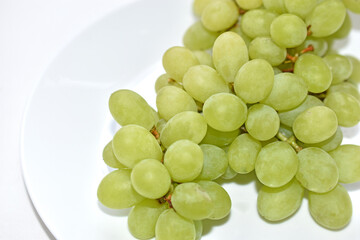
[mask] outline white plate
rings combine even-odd
[[[191,11],[191,0],[139,0],[125,4],[118,10],[87,29],[66,48],[61,53],[49,67],[37,87],[26,112],[22,134],[22,156],[23,172],[27,188],[33,202],[43,221],[57,239],[133,239],[127,229],[127,210],[113,211],[100,207],[96,195],[97,187],[103,176],[109,171],[103,162],[101,156],[103,147],[109,140],[117,127],[111,119],[107,106],[108,97],[114,91],[120,88],[134,89],[154,105],[155,94],[153,86],[155,80],[163,71],[161,64],[161,56],[168,47],[180,45],[183,33],[194,20]],[[312,219],[308,211],[306,198],[300,210],[288,220],[280,223],[272,224],[260,219],[256,209],[256,187],[253,174],[237,177],[234,183],[224,183],[232,198],[233,206],[230,217],[216,222],[205,221],[203,240],[237,239],[354,239],[360,235],[360,184],[347,185],[353,202],[353,217],[351,223],[342,231],[329,231],[316,224]],[[356,31],[342,49],[343,53],[356,53],[360,56],[359,43],[359,24]],[[347,138],[345,142],[359,143],[359,126],[346,131],[347,136],[353,135],[351,139]]]

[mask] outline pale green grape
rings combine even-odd
[[[219,74],[223,77],[225,81],[229,82],[233,82],[236,74],[242,65],[246,63],[249,59],[247,46],[242,38],[237,34],[233,32],[225,32],[218,37],[214,44],[212,53],[213,61],[215,67]]]
[[[247,116],[247,107],[245,103],[241,99],[234,95],[229,93],[220,93],[213,95],[205,101],[203,108],[203,114],[206,121],[208,125],[215,129],[219,131],[233,131],[241,127],[245,121]]]
[[[289,48],[295,47],[303,43],[306,38],[307,34],[307,29],[306,25],[302,19],[295,15],[291,14],[282,14],[273,20],[270,27],[270,34],[273,41],[277,44],[282,47]]]
[[[191,50],[205,50],[211,48],[216,39],[220,34],[221,33],[210,31],[204,27],[201,21],[197,21],[188,28],[183,37],[183,40],[184,46]]]
[[[156,121],[155,117],[154,117],[152,109],[144,99],[137,93],[130,90],[123,89],[115,92],[111,94],[109,101],[109,108],[111,113],[113,117],[121,126],[125,126],[131,124],[135,124],[143,127],[149,130],[155,125]]]
[[[346,189],[342,186],[338,184],[334,189],[329,192],[325,193],[317,193],[309,192],[309,206],[310,212],[315,221],[322,226],[333,230],[337,230],[342,228],[346,226],[350,222],[352,214],[352,205],[350,197]]]
[[[236,178],[237,172],[234,171],[230,166],[231,165],[229,165],[226,171],[221,177],[222,179],[229,180],[234,178],[235,176]]]
[[[288,183],[295,175],[298,169],[298,158],[295,151],[288,143],[284,142],[275,142],[267,145],[262,148],[259,153],[257,157],[255,164],[255,170],[257,177],[261,183],[269,187],[273,188],[280,187]]]
[[[240,69],[235,77],[234,88],[236,95],[240,97],[245,103],[255,103],[260,101],[266,98],[270,93],[272,89],[274,81],[274,72],[272,67],[266,60],[260,59],[254,59],[244,64]]]
[[[305,100],[302,104],[295,108],[291,110],[283,112],[280,112],[279,115],[281,123],[287,126],[292,127],[294,121],[299,114],[308,109],[315,106],[324,106],[324,103],[319,99],[318,98],[311,95],[307,95],[309,96],[306,96]]]
[[[241,36],[241,37],[244,41],[246,45],[246,46],[250,46],[249,45],[252,39],[248,36],[242,31],[240,19],[229,31],[235,32],[236,33]]]
[[[351,19],[348,13],[347,12],[343,23],[341,27],[333,34],[329,37],[334,38],[341,39],[347,37],[349,34],[352,28],[352,24]]]
[[[206,65],[210,67],[214,68],[213,62],[212,61],[212,57],[208,52],[204,51],[193,51],[194,54],[198,60],[201,65]]]
[[[177,87],[181,89],[182,89],[182,85],[177,82],[171,78],[169,74],[165,73],[165,74],[160,75],[157,79],[155,83],[155,92],[158,93],[160,89],[161,89],[166,86],[172,86]]]
[[[263,2],[264,7],[269,10],[279,13],[284,13],[286,12],[285,3],[284,5],[284,0],[262,0]]]
[[[333,92],[326,96],[325,100],[324,101],[325,105],[333,110],[336,114],[338,121],[339,126],[350,127],[355,126],[360,120],[360,101],[351,95],[347,93],[343,92]]]
[[[130,178],[131,170],[129,169],[120,169],[112,172],[105,176],[100,183],[97,190],[97,196],[99,201],[105,206],[109,208],[118,209],[122,209],[131,207],[145,199],[135,191],[132,186]]]
[[[128,227],[130,232],[135,238],[143,240],[149,239],[155,237],[155,228],[157,220],[160,215],[166,208],[166,204],[161,204],[156,200],[145,199],[145,200],[135,205],[135,206],[130,212],[128,216]]]
[[[109,166],[113,168],[119,168],[117,169],[127,168],[127,167],[119,162],[116,158],[113,152],[112,145],[112,141],[110,141],[105,147],[103,150],[102,156],[105,163]]]
[[[195,224],[196,236],[195,240],[200,240],[203,232],[203,228],[202,221],[200,220],[195,220],[194,223]]]
[[[249,55],[251,59],[263,59],[267,61],[273,66],[277,66],[281,64],[286,58],[286,48],[283,48],[274,43],[270,37],[258,37],[254,39],[250,42],[249,49]]]
[[[328,42],[323,38],[317,38],[310,36],[308,36],[302,44],[297,47],[293,49],[289,49],[289,53],[295,55],[297,52],[298,54],[302,51],[307,48],[311,45],[313,46],[313,51],[310,51],[310,53],[314,54],[321,57],[325,55],[327,52],[329,47],[328,46]]]
[[[324,91],[328,89],[332,82],[333,78],[331,68],[327,64],[325,60],[318,56],[313,54],[308,53],[300,56],[296,62],[294,67],[294,71],[295,75],[302,77],[306,83],[309,91],[315,93],[319,93]]]
[[[153,135],[149,131],[142,127],[135,125],[128,125],[121,128],[114,136],[112,142],[113,151],[117,159],[124,165],[130,168],[132,168],[139,162],[144,159],[153,159],[162,160],[162,151],[157,141]]]
[[[274,73],[274,75],[276,75],[280,73],[284,73],[278,68],[276,67],[273,67]]]
[[[178,140],[185,139],[191,140],[196,143],[200,143],[202,139],[203,139],[205,135],[207,130],[207,126],[206,122],[204,118],[201,114],[195,112],[188,111],[179,113],[169,120],[166,124],[161,133],[160,138],[161,142],[166,149],[173,143]]]
[[[353,71],[350,77],[351,80],[357,83],[360,83],[360,61],[356,58],[352,56],[347,56],[348,59],[352,62],[353,70]]]
[[[248,115],[247,119],[245,123],[246,128],[250,135],[256,139],[261,141],[265,141],[270,139],[276,135],[279,129],[280,124],[280,120],[278,115],[276,111],[271,107],[264,104],[255,104],[249,108]]]
[[[141,195],[147,198],[152,199],[157,199],[164,196],[168,192],[170,188],[171,182],[171,178],[167,169],[162,163],[157,160],[151,159],[146,159],[136,164],[131,173],[131,181],[132,185],[137,192]]]
[[[162,88],[158,93],[156,99],[156,105],[160,116],[167,121],[180,112],[189,111],[197,112],[197,106],[194,100],[188,93],[181,89],[176,87],[171,86],[167,86]]]
[[[299,163],[299,167],[298,171],[296,175],[297,180],[307,189],[310,191],[320,193],[328,192],[336,186],[338,182],[339,176],[339,171],[335,161],[328,153],[323,150],[319,148],[314,147],[310,147],[304,149],[298,153]]]
[[[176,182],[188,182],[193,180],[198,177],[202,170],[203,166],[204,159],[204,155],[201,149],[198,145],[191,141],[187,140],[180,140],[173,143],[167,150],[164,157],[164,164],[169,172],[172,179]]]
[[[201,220],[210,217],[214,212],[214,207],[215,205],[209,194],[199,184],[191,182],[192,183],[184,183],[179,185],[175,188],[173,193],[171,199],[172,204],[176,212],[186,218],[194,220]]]
[[[266,37],[270,36],[270,26],[272,22],[278,15],[275,13],[271,11],[269,11],[265,9],[255,9],[247,12],[241,17],[240,21],[240,25],[243,32],[252,39],[258,37]]]
[[[360,100],[360,94],[357,88],[357,87],[352,84],[348,82],[342,82],[342,83],[334,85],[333,85],[328,89],[327,94],[331,94],[333,92],[344,92],[351,95],[357,99],[358,100]]]
[[[284,0],[285,7],[286,9],[289,13],[294,14],[302,18],[303,20],[309,14],[316,5],[317,4],[317,0]]]
[[[242,134],[236,138],[232,143],[229,148],[227,155],[229,160],[229,164],[232,169],[238,173],[245,174],[250,172],[254,170],[256,158],[262,147],[260,142],[252,137],[248,134]]]
[[[352,183],[360,181],[360,146],[354,145],[344,145],[340,146],[336,149],[328,153],[332,156],[336,163],[338,167],[339,171],[339,181],[343,183]]]
[[[206,134],[204,138],[201,142],[203,144],[208,144],[215,145],[219,147],[223,147],[228,145],[232,143],[232,142],[240,133],[240,129],[237,129],[233,131],[227,132],[225,132],[219,131],[209,126],[208,125]]]
[[[274,76],[274,84],[269,96],[262,101],[262,103],[266,104],[272,107],[276,110],[281,111],[289,110],[294,108],[300,105],[305,99],[307,95],[308,91],[307,86],[305,82],[301,77],[296,75],[292,73],[281,73]]]
[[[228,85],[220,75],[212,68],[208,66],[204,65],[196,65],[198,66],[191,67],[184,76],[183,81],[183,85],[188,94],[198,101],[203,103],[211,96],[217,93],[223,92],[228,93],[229,89]]]
[[[156,223],[155,232],[156,240],[185,240],[183,239],[191,240],[195,240],[196,236],[196,231],[194,222],[191,220],[183,217],[178,214],[172,209],[168,209],[163,211],[159,217]]]
[[[236,4],[231,0],[223,1],[214,1],[208,4],[201,14],[201,21],[205,27],[211,31],[217,32],[218,31],[222,31],[227,29],[231,27],[238,20],[239,14],[238,8]]]
[[[217,220],[221,219],[229,215],[231,209],[231,205],[232,205],[230,197],[224,188],[222,187],[218,184],[212,181],[200,181],[198,182],[197,182],[208,194],[212,200],[214,204],[214,207],[213,212],[208,219]]]
[[[328,54],[323,58],[330,68],[333,76],[332,84],[337,84],[342,82],[350,77],[352,73],[353,69],[351,61],[346,57],[338,54]]]
[[[204,159],[203,163],[203,167],[200,174],[197,178],[199,180],[213,180],[218,178],[225,173],[228,166],[228,159],[226,154],[224,150],[216,146],[208,144],[201,144],[200,147],[203,153]]]
[[[360,13],[360,1],[358,0],[343,0],[344,5],[345,3],[346,8],[347,8],[351,11],[355,13]]]
[[[255,9],[260,7],[261,5],[262,7],[262,0],[250,0],[252,1],[246,0],[236,0],[236,2],[240,8],[248,10],[251,9]]]
[[[259,214],[267,220],[272,221],[279,221],[284,219],[292,215],[300,208],[304,193],[304,189],[298,182],[296,179],[290,180],[290,182],[283,186],[278,188],[271,188],[266,186],[262,186],[259,192],[257,200],[257,207]]]
[[[317,5],[312,11],[311,13],[307,15],[306,19],[306,23],[310,28],[313,37],[324,37],[329,36],[337,31],[342,25],[344,21],[346,14],[346,9],[342,1],[336,0],[325,0]]]
[[[209,4],[214,1],[218,1],[216,0],[194,0],[193,3],[193,8],[195,15],[198,15],[196,16],[200,17],[203,11],[207,6]]]
[[[309,147],[317,147],[322,149],[328,152],[333,150],[340,146],[341,143],[343,139],[343,135],[342,131],[340,127],[338,127],[337,130],[333,136],[326,140],[319,143],[311,144],[305,144],[300,142],[299,145],[303,146],[304,148]]]
[[[162,63],[165,70],[170,76],[170,77],[178,82],[182,82],[183,75],[185,74],[190,67],[200,64],[198,60],[191,50],[187,49],[189,48],[175,46],[167,50],[164,54],[162,59]]]
[[[296,138],[305,143],[311,144],[314,143],[318,143],[326,140],[335,134],[338,126],[338,120],[334,111],[327,107],[323,106],[316,106],[308,109],[303,112],[297,116],[293,123],[293,130]]]
[[[165,121],[167,120],[162,119],[158,119],[160,120],[156,123],[155,127],[159,134],[160,133],[161,133],[167,122]]]

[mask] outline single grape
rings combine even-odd
[[[259,8],[262,4],[262,0],[251,0],[253,1],[245,0],[236,0],[236,2],[240,8],[248,10],[250,9],[254,9]]]
[[[347,8],[351,11],[355,13],[360,13],[360,2],[357,0],[343,0],[344,5],[345,3],[346,8]]]
[[[346,15],[343,23],[341,27],[334,33],[329,37],[333,38],[340,39],[344,38],[348,36],[352,28],[352,24],[351,19],[348,13],[346,11]]]
[[[214,68],[213,62],[212,61],[212,57],[208,52],[204,51],[193,51],[194,54],[198,60],[201,65],[206,65],[212,68]]]
[[[194,0],[193,3],[193,10],[196,16],[201,17],[201,15],[203,11],[207,6],[209,4],[214,1],[219,1],[217,0]]]
[[[201,21],[197,21],[188,28],[183,37],[183,40],[184,46],[191,50],[203,50],[210,49],[213,45],[216,39],[220,34],[221,33],[210,31],[204,27]]]
[[[350,79],[357,83],[360,83],[360,61],[356,58],[352,56],[347,56],[347,57],[351,62],[353,67],[353,71],[350,77]]]
[[[225,132],[219,131],[209,126],[208,125],[206,134],[204,138],[201,142],[203,144],[209,144],[214,145],[219,147],[223,147],[228,145],[232,143],[235,138],[240,134],[240,129],[237,129],[233,131],[227,132]]]
[[[230,166],[231,165],[229,165],[226,171],[221,177],[222,179],[229,180],[234,178],[235,176],[236,178],[237,172],[234,171]]]
[[[113,168],[119,168],[117,169],[127,168],[127,167],[118,161],[115,156],[113,152],[112,145],[112,141],[110,141],[105,147],[103,150],[102,156],[105,163],[109,166]]]
[[[224,150],[216,146],[208,144],[201,144],[200,147],[203,153],[204,159],[203,163],[203,167],[200,174],[197,178],[199,180],[213,180],[218,178],[225,173],[228,166],[228,159],[226,154]]]
[[[244,41],[247,47],[250,43],[252,39],[244,33],[241,27],[241,24],[240,19],[229,31],[237,33]]]
[[[278,15],[275,13],[271,11],[264,9],[255,9],[247,12],[241,17],[240,21],[240,25],[243,32],[245,34],[251,38],[252,39],[258,37],[270,37],[270,26],[272,22]]]
[[[334,135],[328,139],[324,141],[318,143],[312,144],[305,144],[300,142],[299,145],[300,145],[305,148],[310,147],[317,147],[323,149],[323,150],[328,152],[333,150],[340,146],[341,143],[343,139],[343,135],[342,131],[340,127],[338,127]]]
[[[196,220],[194,221],[196,234],[195,240],[200,240],[203,232],[203,225],[201,220]]]
[[[317,0],[284,0],[285,7],[288,12],[296,15],[303,19],[309,14],[316,5],[317,4]]]
[[[250,42],[249,49],[249,55],[251,59],[263,59],[270,63],[273,66],[277,66],[284,62],[286,58],[286,48],[281,47],[274,43],[270,37],[258,37],[254,39]]]
[[[173,86],[182,89],[182,85],[177,82],[171,78],[169,74],[165,73],[165,74],[160,75],[157,79],[155,83],[155,91],[157,94],[160,90],[161,89],[166,86]]]
[[[328,54],[323,58],[330,68],[333,76],[332,83],[333,84],[337,84],[342,82],[350,77],[352,73],[353,69],[351,61],[346,57],[338,54]]]
[[[360,94],[357,88],[357,87],[352,84],[348,82],[342,82],[342,83],[334,85],[333,85],[328,89],[326,93],[327,95],[332,93],[333,92],[344,92],[351,95],[356,98],[356,99],[360,101]]]
[[[284,0],[262,0],[263,2],[264,7],[267,9],[281,14],[281,13],[285,13],[287,10],[286,11]]]

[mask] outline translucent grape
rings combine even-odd
[[[112,145],[112,141],[110,141],[105,147],[103,150],[102,156],[105,163],[109,166],[113,168],[119,168],[117,169],[126,168],[126,166],[120,163],[116,158],[113,152]]]
[[[273,66],[277,66],[281,64],[286,58],[286,48],[283,48],[274,43],[270,37],[258,37],[254,39],[250,42],[249,49],[249,55],[251,59],[263,59],[267,61]]]
[[[267,145],[262,148],[258,155],[257,159],[255,163],[255,170],[257,177],[261,183],[269,187],[274,188],[280,187],[288,183],[295,175],[298,169],[298,158],[295,151],[288,143],[284,142],[275,142]]]
[[[290,180],[290,182],[283,186],[278,188],[271,188],[266,186],[262,186],[259,192],[257,200],[257,207],[259,214],[267,220],[272,221],[279,221],[284,219],[292,215],[300,208],[303,197],[304,191],[303,187],[300,185],[296,179]]]
[[[338,184],[334,189],[329,192],[320,194],[320,193],[309,192],[309,206],[310,212],[314,220],[320,225],[329,229],[335,230],[340,229],[346,226],[350,222],[352,214],[352,205],[350,197],[348,193],[344,187]]]
[[[118,209],[122,209],[131,207],[145,199],[135,191],[132,186],[130,178],[131,170],[129,169],[120,169],[112,172],[105,176],[100,183],[98,187],[97,194],[98,200],[105,206],[109,208]]]
[[[353,71],[350,77],[350,79],[356,82],[356,83],[360,83],[360,61],[356,58],[352,56],[347,56],[347,57],[351,62],[353,67]]]
[[[289,13],[294,14],[302,18],[303,20],[309,14],[316,5],[317,4],[317,0],[284,0],[285,7],[286,9]]]
[[[203,108],[203,114],[206,121],[208,125],[215,129],[219,131],[233,131],[241,127],[246,120],[247,112],[247,107],[245,103],[235,95],[228,93],[219,93],[214,95],[213,95],[205,101]]]
[[[262,0],[251,0],[253,1],[245,0],[236,0],[236,2],[240,8],[248,10],[250,9],[254,9],[259,8],[262,4]]]
[[[202,151],[204,156],[203,167],[200,174],[197,178],[199,180],[213,180],[218,178],[225,173],[228,166],[228,159],[226,154],[224,150],[216,146],[208,144],[201,144],[200,147]]]
[[[347,37],[351,31],[352,25],[351,19],[348,13],[347,12],[343,23],[341,27],[333,34],[329,37],[334,38],[341,39]]]
[[[234,178],[235,176],[236,178],[237,172],[235,172],[229,165],[226,171],[221,177],[222,179],[229,180]]]
[[[325,55],[327,53],[328,49],[328,43],[326,40],[326,39],[321,38],[317,38],[310,36],[308,36],[302,44],[297,47],[293,49],[289,49],[289,53],[293,54],[294,56],[297,52],[298,54],[302,51],[307,48],[311,45],[313,46],[313,51],[311,51],[311,53],[321,57]]]
[[[191,50],[205,50],[211,48],[216,39],[220,34],[217,32],[213,32],[206,29],[201,22],[202,21],[197,21],[188,28],[183,37],[183,40],[184,46]]]
[[[240,69],[235,77],[234,88],[236,95],[240,97],[244,102],[249,103],[255,103],[260,101],[266,98],[270,93],[272,89],[274,81],[274,72],[272,67],[266,60],[260,59],[254,59],[244,64]]]
[[[301,144],[304,148],[309,147],[317,147],[323,149],[323,150],[328,152],[333,150],[337,148],[341,143],[343,139],[343,135],[342,131],[340,127],[338,127],[337,130],[333,136],[326,140],[319,143],[311,144],[307,144],[299,143],[300,146]]]
[[[258,37],[269,37],[270,35],[270,26],[272,22],[278,15],[275,13],[271,11],[269,11],[265,9],[255,9],[247,12],[241,17],[240,21],[240,25],[243,32],[252,39]]]
[[[194,222],[195,226],[196,234],[195,240],[200,240],[203,232],[203,228],[202,221],[200,220],[195,220]]]
[[[328,54],[323,58],[330,68],[333,76],[332,84],[337,84],[342,82],[350,77],[353,69],[351,62],[347,57],[337,54]]]
[[[284,0],[263,0],[263,4],[266,9],[279,13],[285,13],[286,11]]]
[[[347,8],[351,11],[355,13],[360,13],[360,2],[357,0],[343,0],[344,5],[345,3],[346,8]]]
[[[231,31],[237,33],[244,41],[246,45],[246,46],[250,46],[249,45],[252,39],[243,32],[241,26],[240,20],[228,31]]]
[[[212,127],[209,126],[208,125],[206,134],[204,138],[201,142],[203,144],[210,144],[215,145],[219,147],[223,147],[228,145],[232,143],[235,138],[240,134],[240,129],[237,129],[233,131],[227,132],[218,131],[218,130],[212,128]]]
[[[194,54],[198,60],[201,65],[206,65],[210,67],[214,68],[213,62],[212,61],[212,57],[208,52],[204,51],[193,51]]]
[[[157,141],[153,135],[149,131],[142,127],[135,125],[128,125],[121,128],[114,136],[112,142],[113,151],[117,159],[124,165],[130,168],[132,168],[139,162],[144,159],[154,159],[161,160],[163,154],[161,149]]]
[[[352,84],[348,82],[342,82],[342,83],[334,85],[333,85],[327,90],[327,94],[331,94],[333,92],[344,92],[351,95],[357,99],[358,100],[360,100],[360,94],[357,88],[357,87]]]
[[[182,85],[177,82],[171,78],[169,74],[165,73],[165,74],[160,75],[157,79],[155,83],[155,89],[156,93],[158,93],[160,89],[161,89],[166,86],[172,86],[177,87],[181,89],[182,89]]]
[[[340,146],[336,149],[328,153],[332,156],[336,163],[338,167],[339,171],[339,181],[343,183],[354,183],[360,181],[360,146],[352,145],[344,145]]]
[[[193,3],[193,8],[195,15],[199,16],[200,17],[203,11],[207,6],[209,4],[214,1],[218,1],[216,0],[194,0]]]

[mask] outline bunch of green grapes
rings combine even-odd
[[[347,37],[351,29],[351,22],[347,10],[360,14],[360,1],[354,0],[194,0],[193,8],[198,20],[185,31],[183,40],[184,46],[175,46],[168,49],[163,55],[162,61],[165,72],[155,81],[156,111],[139,94],[129,90],[118,90],[109,97],[109,109],[116,122],[122,126],[104,148],[103,159],[114,170],[104,177],[98,188],[98,200],[107,207],[117,209],[132,208],[128,217],[128,229],[136,239],[179,240],[190,240],[201,239],[203,219],[219,220],[229,215],[231,208],[231,199],[223,187],[217,183],[217,179],[231,179],[240,174],[246,174],[254,171],[261,186],[257,201],[259,215],[269,221],[281,221],[293,215],[300,206],[305,192],[308,192],[310,213],[316,222],[326,228],[336,230],[343,228],[350,222],[352,213],[351,199],[343,185],[360,181],[360,145],[341,145],[343,136],[341,127],[353,127],[360,122],[360,94],[357,87],[360,82],[360,61],[356,58],[335,53],[330,44],[337,39]]]

